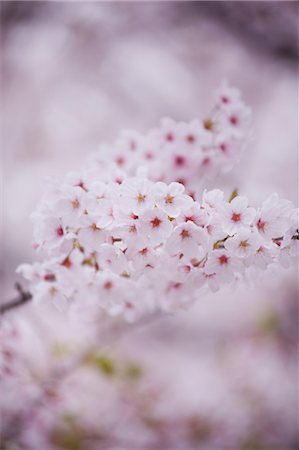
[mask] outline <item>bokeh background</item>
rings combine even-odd
[[[15,268],[21,263],[34,261],[37,257],[31,247],[32,230],[29,216],[40,196],[45,176],[59,176],[82,165],[88,153],[97,149],[101,143],[112,141],[123,128],[132,128],[141,131],[156,125],[164,115],[182,121],[205,116],[213,104],[212,92],[223,79],[240,88],[246,101],[253,109],[253,136],[238,166],[231,172],[218,178],[209,187],[219,187],[229,192],[236,187],[255,202],[261,202],[273,191],[297,204],[298,166],[298,2],[61,2],[1,1],[1,87],[3,188],[1,293],[3,302],[14,295]],[[114,346],[113,352],[135,359],[162,397],[154,426],[149,429],[135,427],[117,403],[115,407],[130,431],[137,449],[156,450],[205,448],[219,450],[226,448],[225,440],[233,447],[250,450],[297,449],[298,395],[297,383],[298,339],[297,328],[298,314],[296,269],[280,270],[251,287],[237,286],[203,298],[189,311],[159,320],[140,329],[128,330]],[[28,305],[14,313],[23,317],[37,341],[42,340],[43,330],[51,330],[51,325]],[[191,418],[190,429],[197,432],[195,441],[175,434],[182,417]],[[209,441],[210,424],[219,424],[219,441]],[[92,403],[85,402],[85,415],[98,416],[98,411]],[[157,446],[144,446],[150,432],[159,437]],[[136,447],[119,444],[115,449],[131,450]],[[64,447],[83,450],[91,447]],[[58,325],[55,334],[61,336]]]

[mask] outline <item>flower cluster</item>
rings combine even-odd
[[[46,304],[53,304],[63,311],[69,304],[73,310],[86,311],[94,316],[98,312],[105,312],[112,316],[122,315],[128,321],[158,310],[170,311],[187,305],[199,297],[198,290],[206,286],[215,291],[222,285],[242,276],[250,269],[265,270],[268,266],[280,261],[284,264],[295,251],[298,240],[296,211],[290,202],[273,195],[257,209],[250,206],[246,197],[238,196],[228,201],[221,190],[204,191],[200,203],[185,193],[185,187],[179,183],[154,182],[141,174],[132,178],[114,179],[112,174],[106,174],[109,181],[103,182],[98,168],[81,173],[67,175],[62,184],[54,183],[33,215],[36,248],[48,251],[49,259],[41,263],[20,266],[19,270],[31,283],[31,289],[35,300]]]
[[[183,183],[192,195],[197,196],[200,185],[199,180],[204,181],[207,177],[211,178],[222,172],[229,171],[238,160],[242,150],[248,139],[251,120],[251,111],[243,102],[239,90],[223,83],[215,93],[215,105],[209,115],[202,121],[197,119],[187,122],[176,122],[168,118],[161,121],[160,127],[151,130],[145,134],[141,134],[135,131],[125,131],[113,145],[103,146],[100,151],[92,155],[90,164],[104,167],[112,163],[118,171],[118,176],[123,172],[130,176],[135,176],[138,168],[143,167],[147,168],[149,178],[155,181],[162,181],[168,183],[175,181]]]

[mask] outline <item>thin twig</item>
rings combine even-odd
[[[20,283],[15,283],[15,287],[19,294],[16,298],[12,300],[1,305],[0,306],[0,315],[4,314],[8,311],[15,308],[20,306],[26,303],[32,299],[32,294],[29,292],[24,291],[23,288]]]

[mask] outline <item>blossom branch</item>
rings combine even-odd
[[[26,303],[32,299],[32,295],[28,290],[27,292],[23,290],[23,288],[20,283],[16,283],[15,286],[16,289],[19,294],[16,298],[12,300],[7,302],[0,306],[0,315],[4,314],[10,310],[20,306]]]

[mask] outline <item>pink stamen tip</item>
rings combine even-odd
[[[57,228],[56,231],[57,236],[60,237],[64,235],[64,231],[62,227],[61,226]]]

